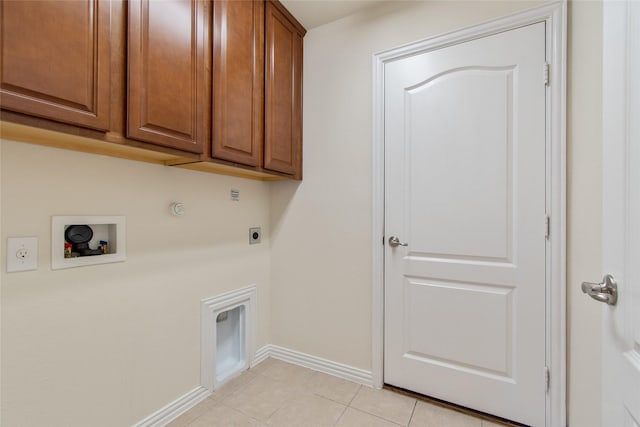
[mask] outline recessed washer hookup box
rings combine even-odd
[[[126,245],[125,216],[52,216],[52,270],[118,262],[126,261]]]

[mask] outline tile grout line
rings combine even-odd
[[[408,421],[407,427],[410,426],[412,421],[417,407],[417,403],[418,403],[417,399],[415,399],[411,414],[410,418],[409,419],[409,423]]]
[[[225,401],[231,397],[241,393],[246,388],[255,381],[260,375],[272,381],[281,382],[281,381],[272,378],[264,375],[260,373],[255,373],[255,377],[250,379],[246,383],[239,386],[237,390],[235,390],[228,395],[220,398],[219,404],[226,407],[230,408],[240,413],[249,418],[253,419],[257,421],[261,424],[269,425],[268,420],[283,406],[280,406],[273,412],[267,417],[265,421],[256,418],[250,414],[239,408],[237,408],[225,403]],[[269,369],[268,367],[265,371]]]
[[[347,404],[319,394],[314,391],[309,391],[308,396],[318,398],[325,401],[337,404],[343,407],[342,411],[340,415],[333,424],[334,427],[344,415],[351,401],[353,400],[360,389],[361,385],[358,385],[358,388]],[[307,386],[311,383],[312,379],[315,374],[323,374],[322,372],[313,370],[313,369],[302,367],[304,369],[311,371],[307,378],[298,386],[303,387]],[[273,367],[269,367],[257,374],[282,384],[286,384],[286,382],[265,374],[269,372]],[[281,409],[287,404],[296,401],[297,397],[295,396],[285,402],[269,416],[265,423],[270,426],[269,420]],[[282,361],[288,364],[290,363]]]
[[[345,406],[340,415],[333,424],[333,427],[335,427],[337,425],[344,415],[346,411],[349,407],[347,406]]]
[[[187,427],[192,424],[198,419],[200,418],[210,410],[212,408],[206,408],[208,409],[204,411],[199,415],[193,419],[182,425],[182,427]],[[209,399],[209,397],[206,398]],[[213,404],[213,401],[212,402]]]
[[[356,391],[346,406],[351,407],[351,405],[354,400],[359,393],[362,388],[362,385],[359,385]]]
[[[317,392],[313,391],[310,393],[314,396],[333,402],[349,408],[351,403],[356,396],[360,389],[361,385],[358,384],[358,388],[356,390],[354,394],[349,400],[347,403],[333,399],[329,397],[317,393]],[[350,380],[345,380],[348,381]],[[353,383],[356,384],[358,383]]]
[[[509,427],[525,427],[521,424],[514,423],[489,414],[487,414],[471,409],[454,404],[434,398],[414,392],[385,384],[383,388],[391,392],[416,399],[421,402],[447,410],[462,414],[483,422],[492,423],[502,426]]]
[[[326,396],[324,396],[315,392],[311,392],[310,396],[318,397],[319,398],[341,405],[341,406],[350,407],[348,403],[340,402],[342,401],[335,400]]]
[[[284,400],[281,405],[279,405],[277,409],[269,416],[265,422],[267,425],[271,425],[269,421],[274,415],[288,404],[296,401],[297,397],[296,395],[293,395]],[[268,376],[269,375],[264,375],[264,377],[281,384],[282,385],[291,385],[280,379]],[[307,380],[314,374],[310,374],[308,379],[301,384],[296,384],[295,387],[304,387],[304,383],[309,381]],[[268,367],[262,374],[266,373],[270,370],[274,367]],[[312,396],[315,394],[311,393],[310,395]],[[290,365],[288,362],[283,362],[286,363]],[[296,364],[292,366],[297,366]],[[303,369],[308,369],[307,367]]]
[[[404,396],[414,400],[411,411],[411,414],[408,422],[405,424],[386,417],[385,415],[381,414],[377,414],[373,413],[368,410],[351,405],[353,404],[348,405],[352,408],[390,423],[404,427],[408,427],[410,421],[413,416],[417,402],[417,398],[412,398],[409,396]],[[394,395],[402,395],[399,393],[395,393],[395,392],[383,389],[378,390],[374,388],[370,388],[375,392],[389,392]],[[354,398],[355,399],[361,390],[363,386],[362,385],[360,389]]]
[[[231,396],[235,395],[239,393],[249,386],[251,384],[257,379],[257,374],[256,376],[246,381],[246,383],[242,384],[235,390],[226,395],[221,396],[218,398],[219,402],[219,403],[224,404],[224,401],[231,397]],[[217,400],[213,398],[215,391],[212,395],[207,398],[211,399],[214,403]],[[225,405],[225,406],[230,407],[229,405]],[[227,385],[231,385],[229,382]],[[239,378],[238,376],[236,379]]]
[[[239,410],[228,405],[223,404],[225,403],[220,402],[219,405],[227,408],[237,412],[259,423],[260,424],[269,424],[266,422],[264,422],[254,417]],[[187,427],[189,426],[184,426]]]
[[[429,401],[401,391],[393,389],[382,389],[393,394],[412,398],[414,400],[409,417],[406,422],[400,422],[389,419],[384,415],[378,415],[352,405],[365,390],[362,385],[354,381],[343,379],[356,385],[350,399],[340,383],[333,387],[335,384],[322,382],[321,378],[315,381],[315,375],[330,375],[323,372],[300,366],[304,370],[308,370],[309,374],[301,375],[305,372],[296,370],[292,371],[290,376],[293,382],[287,381],[289,371],[278,364],[270,364],[256,372],[251,373],[251,369],[246,370],[249,377],[234,387],[233,383],[244,374],[241,374],[235,379],[224,385],[206,398],[211,404],[200,415],[177,427],[188,427],[193,425],[205,415],[217,407],[223,407],[234,411],[256,422],[263,427],[274,427],[271,423],[278,412],[302,398],[318,398],[324,401],[343,406],[341,412],[331,426],[336,427],[345,417],[346,411],[350,408],[357,412],[391,424],[395,426],[410,427],[417,414],[417,405],[419,401]],[[292,387],[291,392],[283,395],[285,399],[278,405],[273,405],[275,409],[262,420],[239,408],[227,404],[234,397],[241,400],[248,387],[259,379],[265,380],[286,388]],[[479,423],[476,427],[485,427],[490,422],[481,417],[459,411],[453,411],[475,418]],[[318,393],[326,390],[328,395],[347,398],[340,401]],[[452,409],[429,402],[431,404],[442,409],[451,411]],[[275,359],[287,365],[299,366],[288,362]],[[223,392],[225,385],[230,387],[230,391],[226,393]]]
[[[333,399],[327,396],[322,395],[315,391],[310,391],[309,396],[316,397],[330,402],[338,404],[345,407],[349,407],[350,403],[355,397],[361,386],[355,382],[354,384],[359,385],[355,393],[347,403]],[[304,368],[312,371],[312,372],[308,379],[298,386],[305,388],[309,386],[312,378],[315,374],[328,375],[319,371],[316,371],[309,368]],[[283,384],[287,384],[284,381],[270,377],[266,376],[265,377]],[[353,381],[345,380],[351,382]]]
[[[353,407],[349,407],[349,408],[354,410],[354,411],[362,413],[383,421],[387,423],[389,423],[399,427],[407,427],[407,426],[388,419],[378,415],[374,414],[364,410]]]

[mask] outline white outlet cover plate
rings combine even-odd
[[[38,241],[37,237],[21,237],[17,238],[7,238],[7,273],[23,271],[37,270],[38,266]],[[26,254],[22,258],[17,255],[19,254]]]

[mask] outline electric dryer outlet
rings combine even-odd
[[[261,241],[261,228],[259,227],[249,228],[249,244],[259,244]]]

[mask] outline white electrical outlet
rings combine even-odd
[[[7,273],[23,271],[37,270],[38,264],[38,239],[35,237],[23,237],[19,238],[7,238]]]

